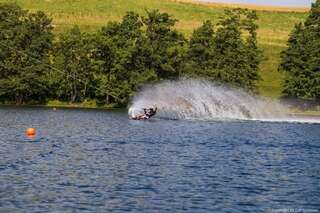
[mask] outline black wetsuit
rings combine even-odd
[[[156,114],[156,110],[155,110],[152,108],[148,109],[144,109],[144,115],[146,119],[148,119]]]

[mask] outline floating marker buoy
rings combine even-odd
[[[36,134],[36,130],[33,128],[28,128],[26,131],[26,135],[29,136],[35,136]]]

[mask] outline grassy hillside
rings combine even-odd
[[[55,26],[55,30],[58,34],[70,28],[75,24],[79,25],[82,30],[89,31],[95,31],[111,20],[120,20],[126,11],[132,10],[144,15],[146,9],[158,9],[163,12],[167,12],[180,21],[175,27],[188,36],[192,33],[193,29],[199,26],[205,20],[211,20],[217,23],[219,16],[223,15],[223,10],[229,5],[219,4],[204,4],[194,3],[189,0],[180,1],[164,0],[159,1],[157,0],[13,0],[0,0],[0,2],[15,2],[24,8],[32,11],[39,10],[45,11],[52,19]],[[259,89],[262,95],[273,97],[279,97],[281,89],[282,74],[277,71],[279,60],[279,54],[286,47],[286,43],[289,34],[294,24],[303,21],[307,14],[305,9],[298,9],[265,7],[253,7],[258,10],[259,19],[258,23],[260,27],[258,32],[259,44],[263,50],[266,58],[261,65],[261,74],[262,78],[259,84]]]

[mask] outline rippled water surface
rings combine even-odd
[[[320,124],[313,124],[224,121],[198,121],[166,120],[134,121],[128,120],[126,111],[73,110],[30,108],[0,108],[0,212],[75,212],[79,211],[92,212],[221,212],[275,212],[281,209],[300,209],[320,211]],[[23,132],[30,126],[37,128],[38,133],[35,138],[26,138]]]

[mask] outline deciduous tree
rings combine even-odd
[[[21,9],[20,7],[14,4],[0,4],[0,89],[0,98],[20,104],[31,101],[45,101],[48,91],[46,75],[49,69],[49,51],[51,50],[53,37],[51,21],[43,12],[30,13]]]

